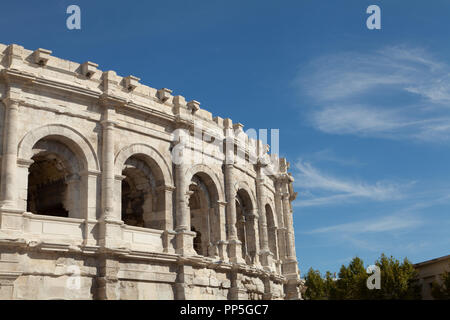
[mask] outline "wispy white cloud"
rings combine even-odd
[[[352,156],[346,157],[348,156],[344,157],[338,155],[330,148],[326,148],[306,155],[306,159],[307,158],[313,161],[324,162],[329,162],[337,164],[343,166],[361,166],[365,164],[361,162],[361,161]]]
[[[358,181],[334,177],[323,173],[309,163],[300,159],[295,165],[296,172],[295,175],[295,187],[301,190],[300,193],[302,197],[293,204],[298,207],[313,206],[333,204],[335,205],[341,203],[359,199],[379,201],[392,200],[403,198],[403,190],[413,183],[401,184],[385,181],[379,181],[373,184],[370,184]],[[314,191],[317,191],[320,195],[316,196]]]
[[[375,233],[390,232],[397,230],[409,229],[417,227],[422,223],[421,219],[413,216],[399,215],[393,215],[389,216],[386,216],[375,219],[365,220],[331,226],[323,227],[312,230],[306,233],[312,234],[325,233],[339,233],[348,235],[355,234]]]
[[[309,119],[314,127],[324,132],[335,134],[349,134],[397,139],[410,139],[426,141],[450,141],[450,66],[436,59],[424,50],[405,47],[388,47],[371,54],[345,53],[324,56],[312,62],[301,70],[296,82],[301,92],[312,100],[313,108],[309,109]]]

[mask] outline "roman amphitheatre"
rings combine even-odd
[[[295,249],[292,202],[296,196],[292,186],[293,181],[287,160],[268,153],[268,147],[262,141],[246,136],[240,123],[227,118],[215,117],[195,100],[189,100],[165,88],[156,89],[143,85],[136,76],[120,77],[113,71],[101,71],[94,62],[78,63],[56,58],[49,49],[26,50],[22,45],[0,45],[0,149],[1,153],[0,226],[0,299],[252,299],[301,299],[301,283]],[[173,161],[173,150],[182,156],[188,154],[199,162]],[[196,126],[201,128],[200,139],[193,134]],[[186,132],[185,137],[174,138],[174,132]]]

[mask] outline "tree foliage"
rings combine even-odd
[[[338,278],[334,279],[331,272],[327,272],[323,278],[320,272],[311,268],[306,275],[305,284],[307,288],[305,295],[305,299],[318,300],[328,299],[337,300],[383,299],[420,299],[420,287],[416,280],[416,272],[412,264],[406,258],[401,262],[393,257],[388,257],[383,254],[375,263],[381,270],[381,288],[370,290],[367,286],[367,280],[370,275],[366,271],[363,261],[358,257],[353,258],[348,266],[342,265],[338,274]]]
[[[437,282],[433,282],[432,288],[432,292],[431,293],[434,299],[441,300],[449,300],[450,298],[450,272],[446,271],[441,277],[441,285]]]

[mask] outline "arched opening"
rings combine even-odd
[[[27,205],[27,211],[36,214],[63,217],[80,217],[80,201],[79,197],[80,187],[80,179],[79,175],[80,167],[75,154],[61,142],[47,138],[37,142],[33,148],[34,156],[31,158],[33,161],[28,170]]]
[[[278,254],[277,249],[277,234],[276,230],[275,219],[272,208],[268,203],[265,207],[266,217],[268,235],[268,239],[269,249],[273,255],[276,260]]]
[[[208,175],[201,173],[197,173],[193,177],[189,186],[189,190],[191,194],[189,199],[189,203],[191,223],[191,231],[196,233],[194,240],[194,249],[199,255],[208,256],[214,256],[217,254],[216,249],[216,243],[219,239],[219,231],[220,225],[218,221],[217,196],[217,191],[212,180]]]
[[[164,210],[163,196],[157,187],[162,183],[155,177],[155,169],[154,164],[143,155],[134,155],[127,159],[124,165],[122,172],[123,177],[121,188],[121,207],[122,219],[126,225],[133,226],[157,229],[162,229],[160,217],[162,209]]]
[[[256,245],[255,230],[252,219],[253,205],[250,197],[247,191],[243,189],[239,189],[237,193],[236,198],[236,225],[238,237],[242,244],[242,256],[248,264],[253,264],[255,260],[256,256]]]

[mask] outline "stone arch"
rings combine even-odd
[[[268,203],[265,206],[266,219],[267,223],[267,229],[268,241],[269,249],[276,259],[277,255],[278,257],[277,242],[277,236],[276,217],[272,206]]]
[[[256,214],[256,202],[252,197],[251,192],[247,184],[241,183],[239,188],[236,193],[235,202],[236,200],[236,226],[238,237],[242,244],[242,256],[248,264],[253,264],[257,262],[258,258],[258,230]]]
[[[64,144],[57,141],[51,140],[47,140],[45,137],[36,143],[33,147],[33,156],[42,152],[58,154],[64,162],[65,167],[70,168],[71,171],[78,174],[82,170],[82,165],[79,160],[76,154],[72,153],[74,152]]]
[[[64,192],[68,192],[63,197],[68,210],[69,217],[80,218],[87,217],[89,205],[88,195],[91,189],[92,184],[89,184],[87,176],[90,172],[99,173],[99,162],[93,147],[83,135],[74,129],[62,124],[49,124],[33,129],[26,133],[20,141],[17,149],[18,161],[19,191],[19,208],[27,211],[28,203],[28,196],[29,178],[30,170],[34,170],[37,164],[33,167],[33,163],[32,158],[36,155],[39,162],[45,160],[40,156],[48,155],[56,161],[55,165],[60,161],[64,162],[74,169],[69,176],[67,171],[61,181]],[[54,190],[60,190],[56,185]],[[41,192],[35,194],[42,196]],[[46,208],[43,212],[48,212]],[[38,170],[43,169],[40,166]]]
[[[81,216],[80,207],[80,178],[82,165],[77,155],[66,145],[56,140],[48,139],[44,137],[33,146],[33,153],[32,162],[27,171],[28,175],[27,183],[26,210],[35,214],[50,215],[55,216],[79,218]]]
[[[217,201],[224,202],[225,200],[223,181],[216,172],[206,165],[202,164],[197,164],[187,169],[185,173],[185,177],[189,180],[196,175],[207,177],[206,181],[211,181],[211,186],[216,192],[217,197]],[[219,173],[222,173],[221,169]]]
[[[271,196],[267,196],[266,206],[267,205],[269,205],[272,211],[274,220],[274,224],[277,229],[278,227],[278,219],[276,210],[275,201],[273,197]]]
[[[80,133],[74,129],[62,124],[49,124],[29,131],[22,139],[19,144],[18,151],[18,158],[21,159],[30,160],[33,155],[33,146],[39,141],[46,138],[58,141],[64,144],[68,147],[81,159],[82,163],[83,169],[87,170],[98,171],[100,167],[97,156],[92,146],[86,138]]]
[[[118,207],[117,217],[122,220],[127,216],[132,217],[136,223],[131,225],[154,229],[162,230],[171,229],[173,221],[172,210],[172,192],[173,180],[171,171],[167,162],[161,154],[155,149],[149,145],[136,143],[126,147],[119,151],[115,158],[115,173],[116,179],[114,197]],[[136,189],[136,183],[141,184]]]
[[[189,179],[186,192],[190,192],[189,202],[189,206],[191,230],[197,234],[194,240],[194,249],[201,255],[215,257],[218,253],[218,245],[222,235],[225,233],[225,216],[221,212],[219,203],[223,201],[224,197],[222,180],[218,177],[217,173],[207,166],[199,164],[186,170],[185,177]]]
[[[241,180],[241,181],[236,182],[234,188],[236,195],[239,190],[245,190],[248,194],[250,198],[253,209],[256,209],[257,207],[257,199],[255,194],[249,183],[246,181]]]
[[[120,176],[124,165],[127,160],[132,156],[141,154],[145,160],[151,167],[156,169],[155,176],[159,183],[166,185],[173,186],[173,179],[169,165],[165,159],[157,150],[150,146],[145,144],[136,143],[124,148],[116,155],[115,162],[115,175]]]

